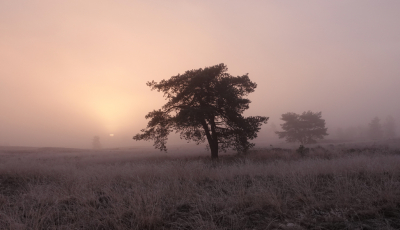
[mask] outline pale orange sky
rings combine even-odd
[[[143,145],[147,143],[133,141],[131,137],[147,125],[144,115],[166,103],[161,94],[146,87],[146,81],[159,81],[189,70],[225,63],[232,75],[249,74],[250,79],[258,84],[256,91],[249,96],[252,101],[246,115],[270,116],[270,123],[261,130],[265,133],[271,123],[280,124],[280,114],[288,112],[321,111],[327,123],[329,133],[333,133],[335,128],[366,124],[376,115],[383,119],[390,114],[400,123],[400,106],[398,102],[400,82],[400,1],[339,0],[335,1],[136,1],[87,0],[55,1],[50,0],[34,1],[0,1],[0,145],[76,147],[90,148],[93,136],[98,135],[103,145],[107,147]],[[268,142],[268,136],[261,133],[259,139]]]

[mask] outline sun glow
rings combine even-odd
[[[110,137],[114,136],[113,132],[116,131],[127,124],[127,122],[135,116],[134,109],[138,106],[138,102],[135,99],[134,95],[128,93],[124,93],[113,88],[97,87],[91,86],[76,92],[72,97],[72,103],[77,104],[85,111],[84,113],[88,115],[98,122],[102,126],[105,131],[110,133]]]
[[[129,100],[121,96],[113,95],[115,96],[103,95],[103,97],[99,97],[98,99],[94,99],[91,103],[92,110],[95,114],[100,120],[110,131],[116,129],[126,121],[130,115],[131,109],[134,105],[131,100]]]

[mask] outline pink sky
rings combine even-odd
[[[263,128],[259,141],[268,142],[268,135],[263,135],[274,122],[279,128],[281,114],[286,112],[321,111],[327,123],[329,133],[333,133],[336,128],[368,124],[373,117],[378,116],[383,119],[390,114],[400,123],[400,106],[398,102],[400,82],[400,1],[371,1],[367,0],[347,1],[164,1],[93,1],[29,1],[0,1],[0,145],[77,147],[90,148],[93,136],[99,135],[105,147],[131,146],[147,144],[133,141],[131,137],[147,125],[144,115],[166,103],[161,94],[146,87],[146,81],[159,81],[188,70],[225,63],[232,75],[242,75],[249,72],[250,79],[259,85],[250,98],[252,102],[246,115],[270,116],[270,123]]]

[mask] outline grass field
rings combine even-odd
[[[207,152],[201,155],[139,154],[142,150],[101,150],[97,151],[77,149],[0,147],[0,229],[223,229],[400,229],[400,151],[391,148],[371,146],[367,147],[315,148],[302,158],[297,152],[278,149],[257,149],[245,156],[223,155],[219,161],[212,163]]]

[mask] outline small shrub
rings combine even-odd
[[[309,154],[310,149],[309,148],[305,148],[303,145],[299,145],[301,146],[295,151],[300,154],[301,157],[305,157],[308,153]]]

